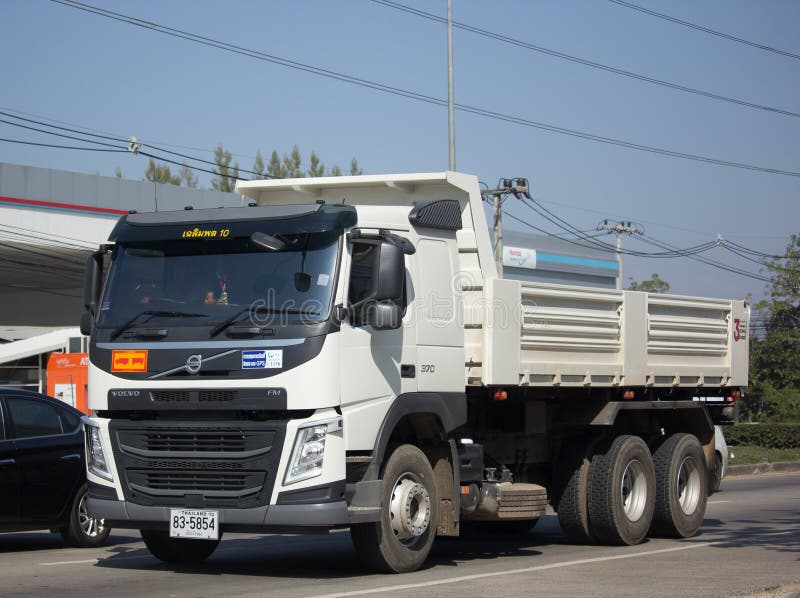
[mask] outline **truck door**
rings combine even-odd
[[[350,412],[358,411],[368,427],[377,428],[381,423],[387,404],[397,395],[417,391],[416,332],[409,307],[414,295],[412,270],[415,266],[415,255],[405,255],[406,267],[403,296],[398,302],[403,323],[399,328],[378,330],[368,325],[360,325],[350,317],[341,325],[341,402],[343,407],[350,405]],[[345,305],[350,308],[357,305],[367,297],[374,284],[377,273],[377,262],[373,258],[381,242],[372,239],[354,240],[347,243],[346,275],[347,287]],[[369,431],[352,429],[345,433],[357,436],[363,431],[367,439]],[[408,231],[396,231],[398,236],[408,239]]]

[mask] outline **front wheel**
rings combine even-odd
[[[427,458],[421,450],[411,445],[401,445],[394,450],[385,465],[381,483],[381,518],[379,522],[351,525],[351,537],[359,559],[368,567],[376,571],[398,573],[415,571],[423,564],[430,552],[435,537],[438,522],[437,515],[438,498],[432,468]]]
[[[105,525],[103,520],[94,518],[89,515],[86,508],[86,502],[88,490],[88,485],[84,483],[74,497],[71,507],[69,522],[67,526],[59,530],[62,537],[67,544],[75,547],[88,548],[100,546],[105,542],[110,533],[110,528]]]
[[[143,541],[150,552],[157,558],[165,562],[180,563],[198,563],[207,559],[216,549],[220,540],[191,539],[170,537],[168,532],[160,530],[140,530]]]

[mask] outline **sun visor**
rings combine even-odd
[[[315,233],[347,229],[357,225],[357,215],[354,206],[315,204],[300,204],[226,208],[140,213],[129,214],[121,218],[111,233],[109,241],[120,243],[189,239],[221,239],[241,237],[248,237],[255,232],[276,233]]]

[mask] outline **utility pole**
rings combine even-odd
[[[624,234],[635,235],[644,235],[644,228],[639,224],[628,221],[609,222],[609,219],[605,219],[597,225],[596,229],[611,234],[616,234],[616,252],[618,267],[618,271],[616,285],[617,290],[622,290],[622,285],[623,272],[622,263],[622,238]]]
[[[448,121],[449,143],[449,171],[456,171],[455,141],[454,93],[453,76],[452,25],[452,0],[447,0],[447,33],[448,55]]]
[[[528,179],[519,177],[517,178],[501,178],[496,188],[482,191],[482,197],[484,201],[492,200],[493,204],[493,249],[498,277],[502,277],[503,271],[503,247],[502,224],[502,206],[508,195],[513,195],[518,199],[526,198],[531,199],[528,186]]]

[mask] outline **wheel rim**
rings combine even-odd
[[[700,498],[700,474],[698,466],[693,457],[686,457],[681,463],[679,468],[676,489],[679,504],[681,509],[686,515],[690,515],[696,511]]]
[[[392,490],[389,511],[391,526],[396,539],[406,545],[412,545],[419,541],[428,529],[431,511],[431,501],[428,491],[415,474],[407,472],[398,477]]]
[[[81,529],[84,534],[89,537],[94,538],[103,533],[105,529],[104,520],[94,518],[88,515],[86,507],[86,493],[80,499],[78,511],[78,522]]]
[[[625,514],[630,521],[638,521],[644,513],[647,501],[647,481],[643,466],[638,460],[632,460],[626,467],[623,473],[621,481],[621,493],[623,509]]]

